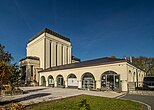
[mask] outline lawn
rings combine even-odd
[[[81,100],[86,99],[88,105],[89,103],[90,107],[90,110],[143,110],[143,105],[141,105],[141,104],[126,100],[114,99],[107,98],[94,96],[82,95],[81,96],[77,96],[63,99],[51,101],[49,102],[41,103],[29,106],[24,109],[27,110],[79,110],[79,102],[81,102]]]

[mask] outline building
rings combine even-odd
[[[130,90],[130,88],[134,88],[138,86],[141,86],[145,73],[144,71],[131,64],[131,63],[124,59],[119,59],[112,57],[108,57],[96,59],[85,61],[80,61],[80,59],[73,56],[72,55],[72,46],[70,40],[70,39],[55,32],[46,28],[43,30],[35,36],[30,40],[29,41],[27,45],[27,57],[23,59],[20,60],[20,64],[22,72],[22,78],[24,83],[27,84],[37,84],[37,83],[41,86],[61,87],[70,88],[86,89],[103,90],[126,91]]]

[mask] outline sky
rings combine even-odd
[[[122,58],[125,56],[133,56],[137,57],[139,56],[154,57],[154,0],[0,0],[0,43],[6,46],[5,50],[11,53],[14,58],[14,62],[19,62],[20,59],[26,57],[26,47],[28,40],[43,29],[48,28],[65,36],[70,38],[73,47],[72,51],[73,55],[84,60],[104,57],[109,56],[117,56],[118,58]]]

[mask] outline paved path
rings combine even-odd
[[[15,101],[19,102],[24,105],[27,105],[41,102],[53,100],[63,98],[70,97],[72,96],[84,94],[97,96],[113,98],[117,97],[123,94],[124,93],[118,93],[110,91],[105,92],[99,91],[100,92],[94,91],[81,90],[75,89],[71,89],[59,88],[43,87],[23,87],[20,89],[23,89],[25,94],[20,95],[0,97],[0,100],[3,101]]]
[[[128,94],[125,96],[120,98],[125,99],[129,99],[139,101],[147,104],[151,106],[151,110],[154,110],[154,96],[140,95],[134,95]],[[144,110],[148,110],[148,108],[146,107],[144,107]]]

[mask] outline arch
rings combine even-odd
[[[71,88],[78,88],[78,83],[77,78],[75,74],[72,73],[68,75],[67,78],[68,87]]]
[[[120,86],[120,75],[113,71],[105,71],[101,76],[101,89],[104,90],[118,90]]]
[[[46,81],[45,76],[41,76],[41,86],[46,86]]]
[[[64,85],[64,77],[62,75],[58,75],[56,78],[57,83],[57,87],[64,87],[65,83]]]
[[[53,87],[54,87],[54,79],[52,75],[49,75],[48,78],[48,86]]]
[[[89,72],[87,72],[83,74],[81,78],[82,80],[82,88],[85,89],[95,89],[96,87],[96,82],[93,74]]]

